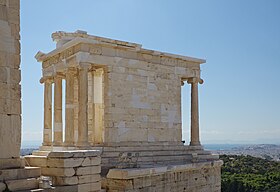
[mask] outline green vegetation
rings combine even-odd
[[[221,155],[220,158],[224,161],[224,165],[222,167],[222,192],[280,192],[280,162],[276,162],[254,157],[250,156],[225,155]]]

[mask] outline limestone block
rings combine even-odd
[[[74,175],[75,175],[75,170],[72,168],[52,168],[42,167],[41,169],[42,175],[49,176],[63,176],[70,177]]]
[[[0,66],[2,67],[6,67],[18,69],[20,64],[20,55],[15,54],[11,53],[8,53],[5,49],[4,51],[0,51]],[[5,79],[7,79],[7,75],[9,74],[3,74],[1,71],[0,73],[1,75],[5,75]],[[1,24],[1,20],[0,22]],[[1,27],[0,29],[1,31]],[[3,78],[2,76],[1,78]]]
[[[58,158],[48,158],[47,162],[47,166],[50,167],[64,167],[66,168],[77,167],[81,166],[84,160],[84,158],[64,158],[66,159]]]
[[[6,0],[0,0],[0,5],[6,5]]]
[[[47,167],[47,158],[48,157],[44,156],[28,155],[23,157],[25,158],[25,159],[28,163],[28,165],[36,167]]]
[[[109,56],[114,57],[115,55],[115,49],[113,48],[106,47],[102,47],[102,55],[107,56]]]
[[[147,176],[145,177],[137,178],[133,179],[134,188],[136,189],[138,188],[142,188],[146,187],[151,186],[152,180],[151,181],[151,176]]]
[[[5,158],[7,159],[0,158],[0,170],[3,169],[21,168],[23,168],[25,165],[24,159],[20,158]]]
[[[4,99],[0,99],[0,106],[1,106],[0,110],[0,114],[6,114],[10,116],[11,115],[17,116],[17,115],[21,114],[21,101],[16,99],[12,99],[6,98]],[[15,122],[18,123],[18,122],[19,121]],[[20,121],[20,116],[19,119]]]
[[[33,178],[29,179],[15,180],[6,181],[6,183],[8,187],[9,190],[12,191],[26,190],[33,189],[38,189],[39,185],[39,181],[37,179]]]
[[[78,184],[78,177],[76,176],[72,176],[74,177],[52,177],[52,182],[54,186],[58,186],[69,185],[74,185]]]
[[[130,179],[126,180],[112,179],[106,179],[106,181],[104,182],[106,182],[104,187],[109,188],[109,192],[110,190],[113,191],[126,191],[126,190],[128,191],[133,189],[133,181]]]
[[[167,171],[167,167],[165,166],[161,167],[145,168],[121,169],[110,169],[108,175],[107,173],[107,178],[122,179],[130,179],[135,178],[148,176],[162,174],[166,172]]]
[[[24,167],[26,168],[10,169],[5,169],[0,171],[0,181],[6,180],[4,181],[10,180],[14,180],[27,178],[38,177],[41,175],[41,171],[39,167]]]
[[[7,7],[4,5],[2,4],[5,2],[1,2],[0,7],[0,20],[4,20],[5,22],[7,19]]]
[[[88,175],[78,176],[78,183],[81,184],[95,182],[97,182],[101,180],[100,174],[94,174],[92,175]]]
[[[14,53],[16,52],[15,45],[15,40],[11,35],[11,28],[8,22],[0,19],[0,30],[1,34],[0,39],[0,51],[8,53]],[[0,5],[0,10],[1,8],[3,9],[0,12],[0,17],[5,17],[5,8],[4,10],[2,7],[4,6]]]
[[[1,83],[0,81],[0,91],[1,89],[0,95],[0,99],[15,99],[20,100],[21,98],[21,86],[17,84],[11,84]]]
[[[53,189],[48,190],[44,189],[44,191],[46,190],[48,192],[54,192],[52,191],[59,192],[77,192],[78,190],[78,185],[68,185],[63,186],[56,186],[55,189],[51,190]]]
[[[0,182],[0,191],[4,191],[6,189],[6,185],[2,182]]]
[[[5,83],[9,82],[8,81],[9,68],[5,67],[0,67],[0,82]]]
[[[9,23],[18,24],[19,24],[19,11],[16,9],[9,9],[8,13],[8,17]],[[17,6],[16,2],[15,1],[17,0],[12,0],[10,1],[14,3],[11,3],[12,6]],[[9,2],[10,0],[8,1]]]
[[[8,1],[7,5],[10,9],[14,9],[19,10],[20,5],[18,4],[20,4],[19,1],[20,0],[8,0],[7,3]]]
[[[10,68],[10,72],[8,73],[10,73],[9,77],[10,75],[8,82],[12,84],[18,84],[21,80],[21,71],[17,69]]]
[[[85,192],[100,191],[101,189],[101,182],[96,182],[94,183],[90,183],[82,184],[78,185],[78,192]]]
[[[98,150],[77,150],[73,151],[58,151],[50,152],[48,155],[49,158],[53,158],[57,157],[58,158],[66,158],[77,157],[75,158],[84,157],[94,157],[99,156],[101,152]]]
[[[76,168],[76,175],[80,176],[81,175],[90,175],[97,174],[101,172],[101,166],[92,166],[88,167],[80,167]]]
[[[85,158],[82,164],[82,166],[90,166],[99,165],[101,162],[101,157],[89,157]]]
[[[6,65],[7,61],[7,53],[2,51],[0,51],[0,66],[3,67],[8,66]],[[1,72],[0,73],[2,75],[7,75],[5,73]]]
[[[19,154],[21,142],[21,121],[20,116],[16,115],[9,115],[3,114],[3,110],[2,112],[0,107],[0,152],[1,151],[0,155],[0,159],[3,158],[15,158],[19,157]],[[0,99],[0,105],[1,107],[1,100],[3,100],[4,99]]]

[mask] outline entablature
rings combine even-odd
[[[116,40],[95,36],[86,34],[86,32],[78,31],[74,33],[60,32],[62,31],[53,33],[52,37],[57,43],[64,40],[63,44],[47,54],[43,54],[42,52],[38,52],[35,57],[38,61],[42,62],[44,68],[54,65],[66,59],[70,58],[74,55],[78,53],[89,53],[92,55],[98,55],[106,57],[117,57],[136,60],[144,61],[159,64],[172,66],[179,67],[199,67],[199,65],[205,63],[205,60],[196,58],[161,52],[153,50],[143,49],[141,44],[139,44]]]

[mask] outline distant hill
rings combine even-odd
[[[280,192],[280,162],[270,161],[265,159],[254,157],[247,155],[248,156],[240,155],[221,155],[220,158],[224,161],[224,165],[222,167],[222,192]]]
[[[223,150],[211,150],[215,153],[222,155],[224,154],[229,155],[249,155],[254,157],[258,157],[264,159],[276,161],[280,161],[280,145],[268,144],[256,144],[254,145],[243,145],[229,149]]]

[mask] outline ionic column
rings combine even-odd
[[[92,116],[91,117],[89,116],[91,119],[91,127],[89,127],[89,142],[93,144],[94,143],[95,131],[95,108],[94,97],[95,91],[94,78],[95,70],[96,69],[92,68],[88,71],[90,72],[91,82],[90,80],[91,84],[90,86],[89,84],[90,91],[89,89],[90,93],[89,96],[88,100],[89,98],[89,103],[91,111],[91,114],[90,112],[88,113]]]
[[[43,82],[44,84],[44,120],[43,137],[43,146],[50,146],[52,143],[52,79],[47,79]]]
[[[80,64],[79,74],[78,79],[79,87],[78,100],[79,104],[78,121],[78,139],[77,146],[87,146],[89,145],[88,140],[88,65],[84,65]]]
[[[62,145],[62,139],[63,135],[62,133],[63,129],[62,120],[62,77],[58,75],[57,74],[54,78],[54,145]]]
[[[66,83],[66,90],[65,109],[65,138],[64,145],[69,146],[75,145],[74,144],[74,76],[76,72],[76,70],[74,69],[68,69],[66,72],[66,79],[65,77]]]
[[[190,145],[193,146],[200,146],[199,131],[199,115],[198,96],[198,83],[203,83],[203,80],[199,78],[190,78],[192,79],[188,79],[188,83],[191,84],[191,138]]]

